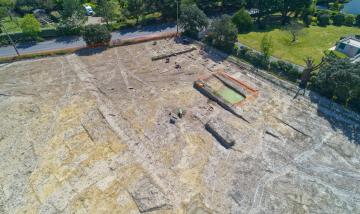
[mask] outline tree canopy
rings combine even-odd
[[[325,63],[321,67],[319,72],[317,76],[312,85],[314,89],[323,95],[340,103],[352,108],[360,113],[360,63],[352,63],[347,59],[340,59],[334,56],[329,55],[326,59]]]
[[[232,18],[233,23],[237,26],[237,28],[240,33],[249,32],[253,27],[253,23],[252,18],[248,12],[243,8],[236,13],[234,15]]]
[[[83,37],[87,45],[92,45],[103,44],[107,45],[110,41],[111,39],[111,35],[109,31],[106,26],[98,24],[92,24],[86,26],[83,33]]]
[[[29,14],[25,15],[22,21],[21,26],[22,32],[28,36],[33,37],[31,38],[36,38],[41,30],[40,28],[40,24],[36,18],[32,14]]]
[[[96,9],[97,15],[101,16],[105,21],[108,25],[109,23],[109,21],[113,21],[120,16],[120,7],[118,2],[113,0],[98,0],[98,3]]]
[[[179,22],[179,26],[183,29],[185,34],[195,37],[197,37],[198,32],[208,26],[208,21],[207,17],[202,10],[201,10],[195,5],[191,5],[189,6],[183,7],[182,10]]]
[[[236,27],[232,22],[231,17],[227,15],[224,15],[219,18],[216,19],[211,23],[208,34],[208,37],[213,45],[221,49],[229,51],[233,50],[234,44],[237,40],[237,36],[238,32]]]

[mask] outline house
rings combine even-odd
[[[360,55],[360,38],[357,36],[349,36],[339,41],[336,47],[336,50],[345,54],[349,57],[352,58],[354,58]]]

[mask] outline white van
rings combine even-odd
[[[93,11],[92,7],[86,4],[83,5],[86,11],[86,15],[90,16],[94,15],[94,11]]]

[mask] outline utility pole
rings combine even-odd
[[[176,22],[177,28],[177,36],[179,33],[179,23],[178,25],[179,19],[179,0],[176,0],[177,4],[177,24]]]
[[[19,54],[17,47],[16,49],[16,46],[14,42],[11,38],[7,31],[6,32],[6,28],[1,24],[0,25],[4,30],[10,42],[14,48],[18,56],[20,56],[20,52]]]

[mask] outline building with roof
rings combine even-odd
[[[357,36],[349,36],[339,41],[336,47],[336,50],[345,54],[349,57],[352,58],[357,58],[360,53],[360,38]]]

